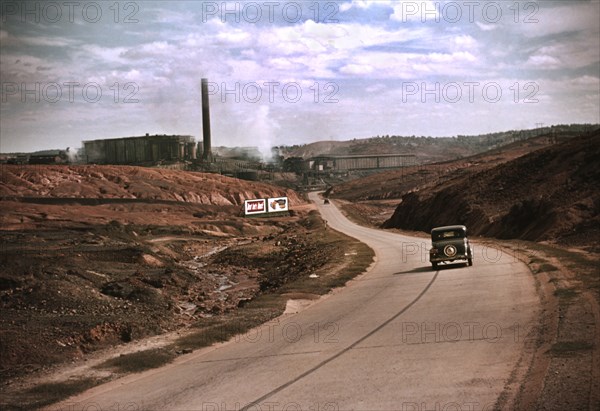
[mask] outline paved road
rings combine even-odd
[[[376,261],[368,273],[351,282],[346,288],[327,297],[298,314],[285,316],[227,343],[186,356],[163,368],[127,377],[93,389],[53,409],[122,410],[195,410],[218,411],[246,409],[271,411],[402,410],[491,410],[500,396],[502,403],[513,396],[527,364],[528,341],[526,335],[538,313],[539,303],[531,275],[525,266],[511,256],[475,245],[474,267],[458,266],[432,271],[427,261],[428,241],[361,227],[349,222],[333,204],[323,205],[313,193],[311,197],[331,227],[362,240],[376,251]]]

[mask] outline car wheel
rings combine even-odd
[[[468,266],[472,266],[473,265],[473,261],[472,258],[468,258]]]
[[[438,265],[438,263],[436,262],[432,262],[432,267],[435,271],[437,269]]]

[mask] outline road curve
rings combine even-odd
[[[425,240],[358,226],[347,220],[333,204],[323,205],[314,192],[311,197],[330,227],[363,241],[376,251],[376,260],[368,273],[351,282],[344,289],[325,298],[298,314],[284,316],[225,343],[184,356],[162,368],[126,377],[88,391],[48,409],[91,410],[185,410],[219,411],[244,409],[257,411],[418,410],[490,410],[496,405],[509,404],[528,365],[528,331],[532,329],[540,306],[533,279],[527,267],[512,256],[475,245],[474,267],[458,265],[433,271],[427,261],[429,243]]]

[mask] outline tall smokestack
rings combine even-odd
[[[203,139],[203,160],[207,161],[211,161],[212,157],[211,148],[211,141],[210,118],[209,100],[208,91],[208,80],[202,77],[201,82],[202,110]]]

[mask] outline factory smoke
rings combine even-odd
[[[272,160],[272,147],[279,145],[276,139],[277,132],[280,128],[279,124],[270,118],[270,108],[266,105],[261,105],[254,111],[254,115],[249,118],[245,121],[245,129],[248,133],[246,137],[248,141],[252,141],[254,146],[255,144],[263,157],[263,161],[268,162]]]

